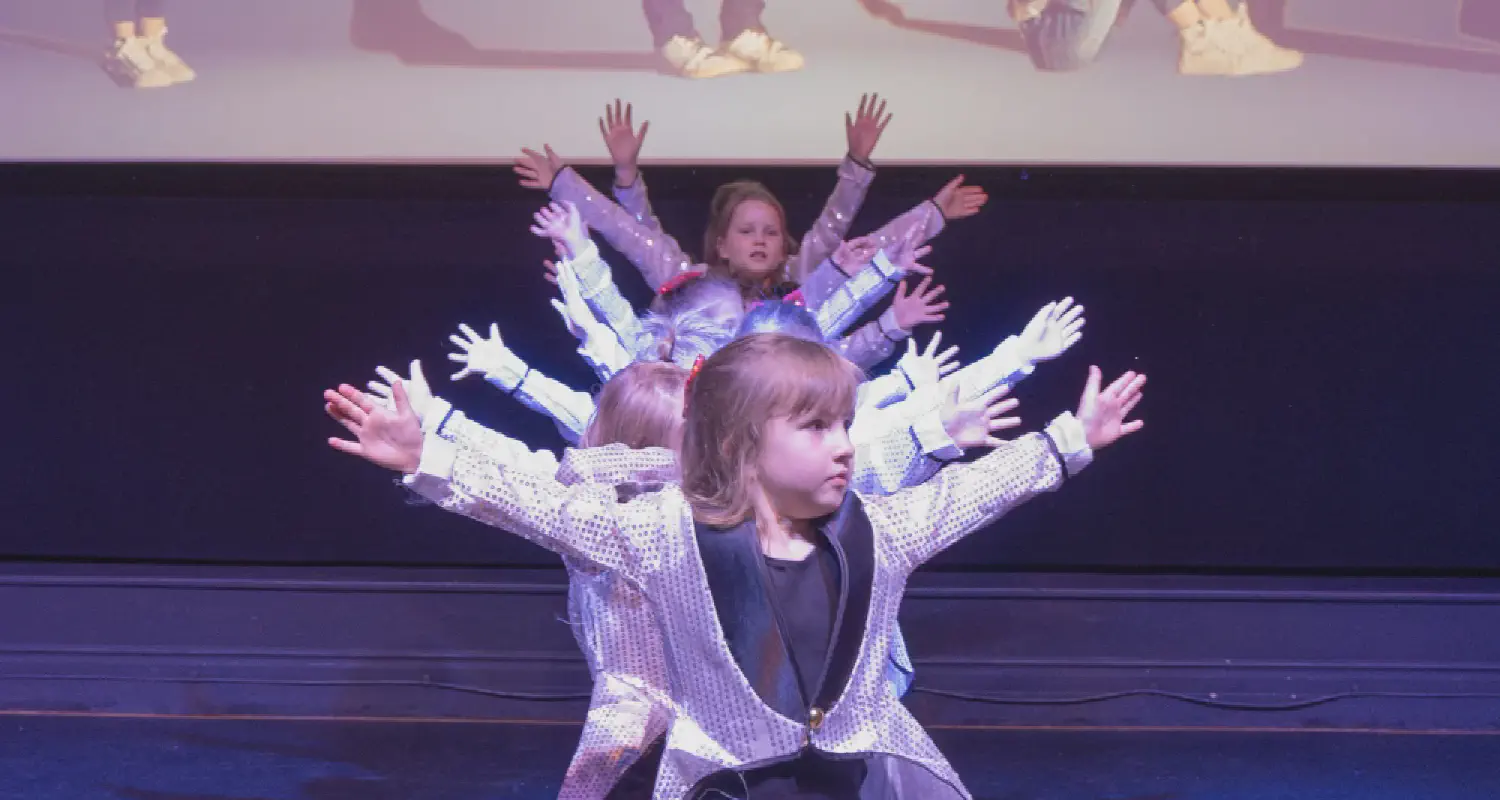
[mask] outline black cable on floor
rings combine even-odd
[[[1256,703],[1236,702],[1153,689],[1140,689],[1065,698],[1015,698],[990,696],[915,686],[908,693],[994,705],[1029,706],[1064,706],[1083,705],[1136,697],[1157,697],[1216,709],[1265,712],[1296,711],[1349,699],[1500,700],[1500,693],[1442,693],[1355,691],[1342,692],[1282,703]],[[501,691],[450,682],[393,679],[383,680],[303,680],[65,675],[0,675],[0,680],[139,682],[306,687],[398,687],[439,689],[500,699],[539,702],[573,702],[590,700],[590,693],[561,693],[553,694]]]
[[[997,705],[1034,706],[1066,706],[1090,704],[1132,697],[1158,697],[1223,710],[1264,711],[1290,711],[1306,709],[1345,699],[1500,699],[1500,693],[1443,693],[1351,691],[1326,695],[1291,702],[1261,704],[1225,701],[1217,699],[1151,689],[1131,690],[1069,698],[1008,698],[972,694],[914,686],[909,693]]]
[[[399,687],[440,689],[501,699],[543,702],[588,701],[591,693],[549,694],[499,691],[461,684],[433,681],[405,680],[299,680],[126,676],[52,675],[0,675],[0,680],[133,682],[148,683],[181,683],[219,685],[242,685],[308,687]]]

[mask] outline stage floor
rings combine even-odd
[[[0,796],[28,800],[524,800],[554,797],[579,730],[573,725],[539,725],[522,722],[354,721],[0,716]],[[1111,731],[1075,729],[945,729],[932,732],[976,798],[991,800],[1493,800],[1500,795],[1500,735],[1221,731]]]

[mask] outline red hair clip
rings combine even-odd
[[[695,359],[693,365],[689,371],[684,387],[684,401],[683,408],[684,416],[686,416],[688,405],[688,400],[693,382],[699,373],[706,357],[700,354]]]
[[[704,271],[699,270],[683,271],[665,282],[658,290],[658,295],[665,295],[680,288],[690,281],[701,277],[705,274]]]
[[[800,287],[784,296],[784,301],[792,303],[800,307],[805,307],[806,304]]]

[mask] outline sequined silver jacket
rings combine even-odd
[[[569,575],[568,619],[593,681],[590,704],[578,746],[563,781],[559,800],[603,800],[650,744],[666,732],[672,706],[666,662],[652,607],[638,589],[612,572],[572,558],[563,559]],[[560,483],[571,485],[586,481],[615,486],[621,499],[680,481],[680,466],[667,450],[634,451],[641,456],[628,462],[598,464],[603,470],[589,475],[563,470],[550,450],[536,450],[471,420],[444,399],[434,397],[424,415],[424,426],[439,439],[460,443],[493,457],[498,465],[544,475],[556,475]],[[898,697],[905,694],[914,672],[899,626],[893,633],[886,675]],[[894,472],[889,480],[924,481],[937,471],[936,460],[912,456],[914,463]],[[902,437],[893,437],[877,451],[895,457]]]
[[[581,219],[639,269],[651,287],[657,289],[682,272],[707,269],[688,255],[674,238],[664,232],[650,205],[642,176],[630,187],[615,187],[619,204],[596,189],[571,168],[564,168],[556,177],[549,192],[554,200],[573,203],[579,210]],[[818,219],[801,240],[799,250],[787,263],[787,277],[798,285],[811,278],[845,238],[873,177],[873,170],[847,157],[838,168],[839,181]],[[910,335],[896,325],[890,314],[830,345],[855,364],[867,370],[891,356],[895,345]],[[882,249],[891,250],[901,242],[926,242],[941,231],[944,221],[935,204],[926,200],[869,236]],[[806,298],[809,308],[818,308],[824,296]],[[816,292],[831,291],[834,285],[820,286]],[[846,275],[831,276],[836,283],[848,279]],[[611,317],[602,307],[598,309],[607,320]]]
[[[968,798],[966,789],[935,745],[886,684],[884,665],[906,581],[913,570],[955,542],[1081,470],[1092,458],[1079,422],[1065,413],[1042,431],[1009,442],[971,464],[949,466],[926,484],[886,497],[851,495],[824,530],[841,559],[841,589],[826,681],[811,702],[798,705],[788,694],[784,637],[767,619],[765,579],[751,565],[764,569],[752,524],[724,531],[697,526],[680,488],[670,485],[622,504],[614,486],[581,479],[585,476],[627,473],[661,464],[664,451],[633,451],[621,446],[569,451],[556,478],[505,466],[483,450],[434,432],[426,436],[420,469],[405,480],[412,489],[446,509],[517,534],[566,557],[613,573],[649,598],[664,642],[671,697],[669,729],[654,796],[658,800],[694,797],[702,785],[720,775],[793,758],[806,746],[830,755],[865,758],[893,798]]]

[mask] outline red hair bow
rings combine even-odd
[[[705,274],[704,271],[699,270],[683,271],[662,284],[658,291],[658,295],[665,295],[680,288],[690,281],[701,277]]]
[[[688,400],[693,382],[701,370],[705,357],[700,354],[695,359],[684,385],[684,405],[683,403],[684,416],[686,415],[688,406]]]

